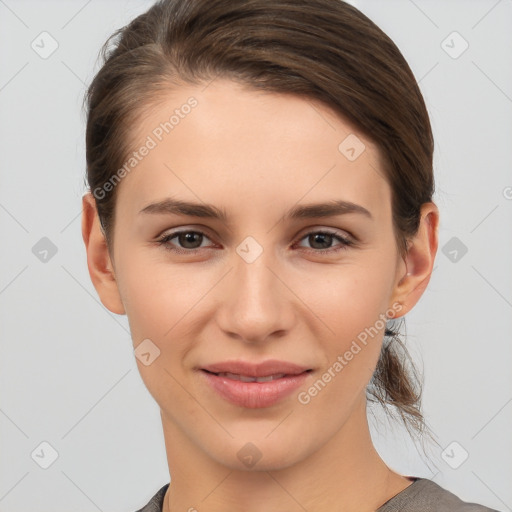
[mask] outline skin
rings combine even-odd
[[[142,379],[160,408],[171,480],[163,510],[246,511],[373,511],[412,482],[387,466],[373,447],[367,420],[365,389],[376,366],[384,332],[384,328],[307,404],[300,404],[295,392],[270,408],[248,409],[227,402],[206,385],[196,367],[233,358],[257,361],[273,358],[294,362],[314,369],[299,391],[308,389],[350,346],[353,340],[395,304],[401,304],[400,317],[410,311],[421,297],[430,279],[437,247],[438,210],[434,202],[422,205],[420,226],[404,259],[399,255],[393,231],[390,188],[383,175],[378,148],[325,106],[296,96],[255,91],[228,80],[217,79],[207,87],[186,85],[173,89],[160,107],[146,113],[135,131],[136,150],[157,125],[194,95],[199,103],[118,185],[112,254],[107,248],[91,193],[83,197],[82,229],[91,279],[103,304],[113,313],[128,315],[134,347],[149,337],[161,353],[148,367],[136,359]],[[209,203],[227,211],[228,222],[197,217],[139,213],[147,204],[170,198]],[[293,205],[344,199],[368,208],[373,218],[354,213],[316,219],[281,220]],[[189,250],[200,247],[195,253],[177,254],[154,242],[178,227],[206,234],[187,245],[176,236],[167,246]],[[337,148],[349,134],[356,134],[367,149],[351,162]],[[253,237],[264,251],[250,264],[235,251],[247,236]],[[355,244],[333,253],[342,244],[333,237],[324,244],[307,234],[325,229],[357,240]],[[252,468],[245,467],[236,453],[251,441],[263,456]]]

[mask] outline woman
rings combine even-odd
[[[369,398],[394,407],[410,430],[425,433],[418,383],[391,325],[415,306],[429,282],[438,245],[439,212],[433,200],[432,133],[424,101],[410,69],[397,47],[377,26],[355,8],[339,0],[168,0],[159,2],[114,35],[104,47],[105,62],[89,87],[86,143],[88,192],[83,199],[82,227],[91,278],[103,304],[112,312],[128,316],[138,366],[144,383],[160,407],[171,481],[156,493],[142,511],[292,511],[491,510],[483,506],[466,503],[432,481],[393,472],[378,455],[371,440],[366,413]]]

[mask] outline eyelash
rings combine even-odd
[[[328,235],[341,242],[341,245],[336,248],[322,249],[306,249],[306,252],[321,254],[325,253],[330,254],[345,250],[349,247],[355,245],[355,242],[348,238],[326,230],[320,230],[316,231],[310,231],[297,240],[297,243],[311,235],[316,234]],[[171,246],[170,241],[180,235],[180,234],[189,233],[199,234],[209,239],[208,235],[202,231],[192,230],[181,230],[166,235],[157,241],[159,245],[164,247],[165,250],[180,254],[194,254],[206,248],[184,249]]]

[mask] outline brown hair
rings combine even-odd
[[[173,85],[206,83],[219,75],[255,89],[297,95],[322,102],[375,143],[382,158],[383,170],[391,188],[394,230],[400,254],[405,256],[408,239],[418,230],[422,203],[431,201],[434,190],[432,162],[433,154],[433,138],[429,118],[423,98],[410,67],[392,40],[367,17],[354,7],[340,0],[161,0],[110,37],[102,48],[103,65],[90,85],[86,96],[87,106],[86,153],[88,186],[95,196],[99,216],[110,250],[112,248],[116,187],[103,187],[125,161],[136,134],[132,128],[148,108],[154,108]],[[420,409],[421,384],[408,353],[399,336],[388,324],[378,364],[367,390],[368,399],[395,406],[409,432],[422,433],[427,428]]]

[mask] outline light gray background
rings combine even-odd
[[[0,0],[0,224],[2,232],[0,290],[1,351],[0,358],[1,405],[0,410],[0,511],[133,511],[144,504],[169,478],[158,409],[138,375],[126,318],[111,314],[101,305],[89,278],[80,228],[81,198],[84,190],[84,117],[81,111],[82,94],[97,68],[98,49],[111,32],[148,8],[150,1],[28,1]],[[510,333],[512,325],[512,172],[512,0],[473,0],[357,0],[353,2],[397,43],[418,79],[430,113],[435,137],[436,201],[441,211],[440,246],[430,286],[407,320],[408,344],[425,375],[424,411],[443,448],[456,441],[447,451],[453,466],[468,452],[469,457],[454,470],[434,446],[428,466],[402,429],[393,434],[390,429],[372,430],[377,448],[389,465],[399,472],[433,479],[465,500],[483,503],[500,511],[512,510],[512,390]],[[46,30],[60,45],[53,54],[44,60],[30,46]],[[31,250],[42,237],[48,237],[58,250],[43,263]],[[59,454],[48,470],[39,466],[50,458],[50,449],[39,446],[46,440]],[[456,262],[449,242],[467,246],[466,255],[458,249]],[[455,31],[470,45],[466,51],[454,59],[465,44]]]

